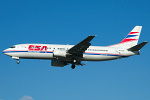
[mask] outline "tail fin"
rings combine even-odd
[[[135,26],[131,32],[126,36],[127,37],[123,39],[120,43],[115,45],[111,45],[110,47],[119,47],[126,48],[130,48],[136,45],[137,45],[139,38],[141,32],[142,26]]]

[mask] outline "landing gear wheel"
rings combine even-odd
[[[75,65],[74,64],[70,67],[73,69],[75,69]]]
[[[18,64],[21,62],[18,60],[17,63]]]

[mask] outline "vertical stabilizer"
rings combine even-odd
[[[131,32],[118,44],[109,46],[112,47],[116,47],[129,48],[134,46],[137,45],[139,38],[141,32],[142,26],[135,26]]]

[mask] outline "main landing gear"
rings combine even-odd
[[[80,62],[78,62],[74,63],[76,62],[72,63],[72,64],[71,68],[74,69],[75,69],[76,66],[74,65],[82,65],[80,66],[86,65]]]
[[[73,69],[75,69],[75,65],[77,61],[74,59],[71,67]]]
[[[75,69],[75,65],[73,63],[71,67],[73,69]]]

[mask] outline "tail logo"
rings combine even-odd
[[[137,36],[140,36],[138,35],[134,35],[140,32],[130,32],[126,38],[122,41],[121,42],[121,43],[130,42],[138,40],[139,39],[134,38]]]
[[[119,47],[126,48],[130,48],[136,45],[137,45],[139,38],[141,32],[142,26],[135,26],[129,33],[120,43],[113,45],[110,46],[113,47]]]

